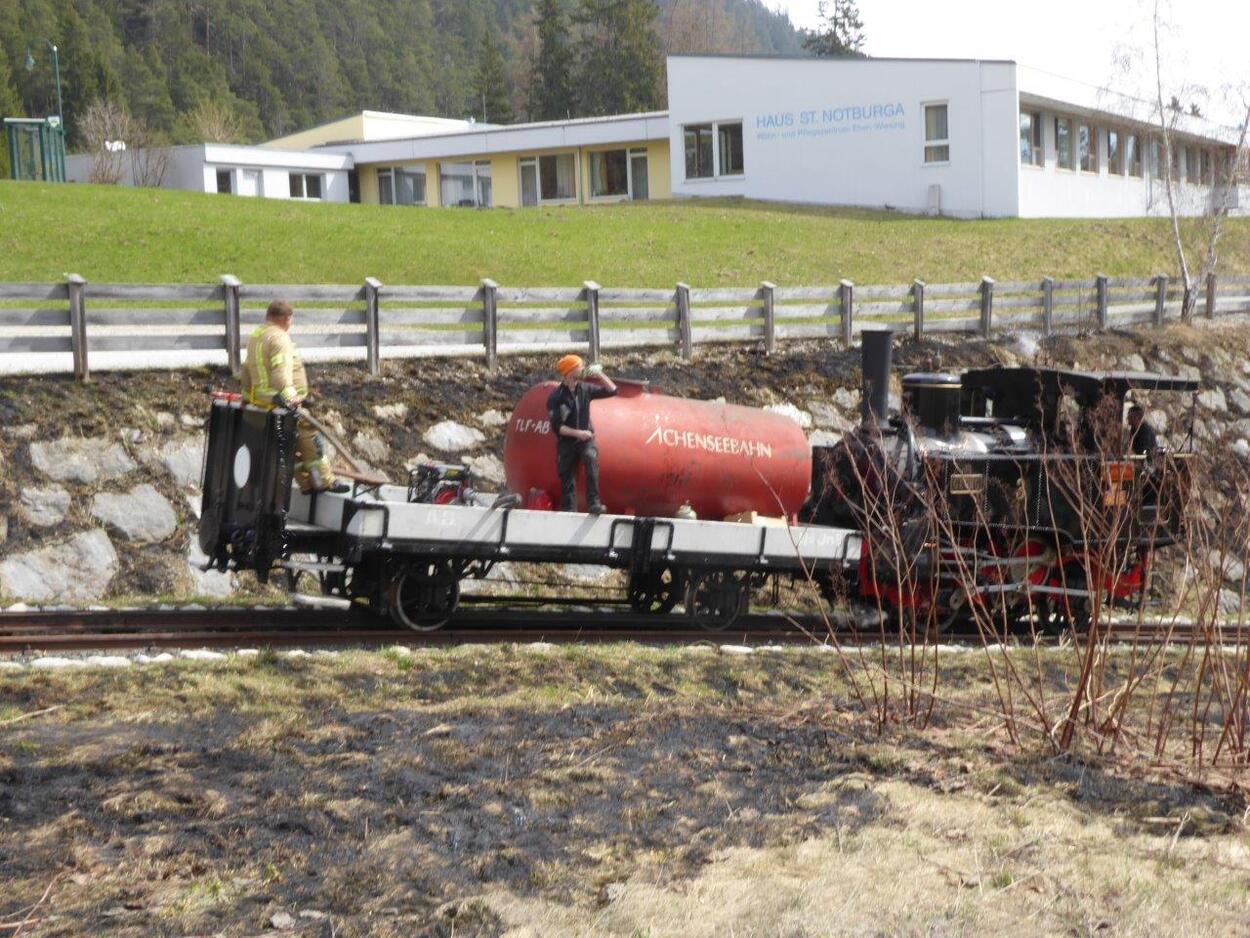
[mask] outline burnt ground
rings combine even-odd
[[[1013,749],[940,708],[936,726],[921,734],[896,726],[880,734],[862,716],[830,655],[807,652],[755,656],[618,646],[598,649],[502,647],[293,659],[268,655],[209,666],[179,664],[112,673],[23,674],[0,687],[0,924],[35,918],[22,935],[246,935],[278,931],[311,936],[691,935],[982,934],[1024,921],[1024,933],[1187,934],[1235,933],[1250,913],[1250,845],[1241,822],[1244,804],[1088,759],[1052,759]],[[985,705],[974,660],[948,658],[946,693],[966,704]],[[14,723],[14,718],[51,707],[61,709]]]

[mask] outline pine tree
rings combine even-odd
[[[533,120],[555,120],[571,117],[577,104],[573,82],[574,57],[571,45],[569,29],[561,0],[539,0],[537,8],[537,27],[540,44],[533,61],[529,105],[529,117]]]
[[[832,0],[832,11],[828,0],[821,0],[818,4],[818,15],[825,23],[824,28],[807,34],[803,40],[803,49],[820,56],[867,57],[861,50],[864,41],[863,26],[855,0]]]
[[[483,39],[480,48],[480,59],[473,87],[475,92],[475,111],[483,122],[505,124],[513,122],[514,118],[509,91],[499,50],[492,35],[487,33]]]
[[[24,116],[24,112],[18,95],[13,86],[8,62],[5,57],[0,56],[0,118]],[[7,142],[0,133],[0,180],[9,178],[10,168]]]
[[[582,52],[577,66],[580,113],[596,115],[652,110],[662,106],[663,98],[660,45],[655,26],[660,11],[655,0],[581,0],[575,19],[583,30]]]

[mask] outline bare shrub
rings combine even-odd
[[[134,134],[134,122],[124,107],[108,100],[98,99],[91,104],[79,120],[79,132],[92,156],[92,164],[88,180],[93,183],[115,185],[121,182],[125,174],[125,147],[130,147]]]
[[[133,184],[142,187],[161,187],[169,165],[170,153],[161,136],[142,120],[133,119],[134,126],[133,135],[135,143],[129,150]]]
[[[186,116],[186,120],[199,140],[206,142],[231,144],[240,142],[244,135],[243,124],[236,111],[226,103],[210,99],[204,97]]]

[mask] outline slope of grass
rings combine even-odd
[[[367,275],[392,283],[473,283],[483,276],[512,285],[574,285],[591,278],[605,285],[665,286],[682,279],[696,285],[754,285],[763,278],[785,285],[834,282],[843,277],[863,283],[970,280],[985,275],[1014,280],[1042,277],[1144,276],[1177,268],[1165,219],[954,221],[859,210],[813,208],[740,201],[679,202],[486,211],[295,203],[160,190],[0,182],[0,280],[52,280],[72,270],[96,282],[206,282],[227,271],[249,282],[358,282]],[[1230,221],[1222,246],[1223,270],[1250,273],[1250,219]]]

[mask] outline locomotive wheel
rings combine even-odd
[[[421,561],[403,568],[393,580],[387,595],[387,607],[395,624],[417,631],[434,631],[445,625],[457,608],[460,592],[460,573],[450,561]]]
[[[1035,609],[1039,632],[1056,635],[1061,635],[1070,629],[1074,631],[1082,631],[1087,629],[1091,619],[1088,600],[1080,598],[1070,600],[1060,596],[1047,596],[1035,603]]]
[[[641,574],[631,577],[628,590],[628,601],[634,611],[643,614],[669,614],[685,593],[686,577],[680,567],[666,567],[659,570]]]
[[[692,575],[686,588],[686,614],[702,627],[710,631],[726,629],[749,607],[749,577],[743,577],[733,571],[723,570],[709,570]]]

